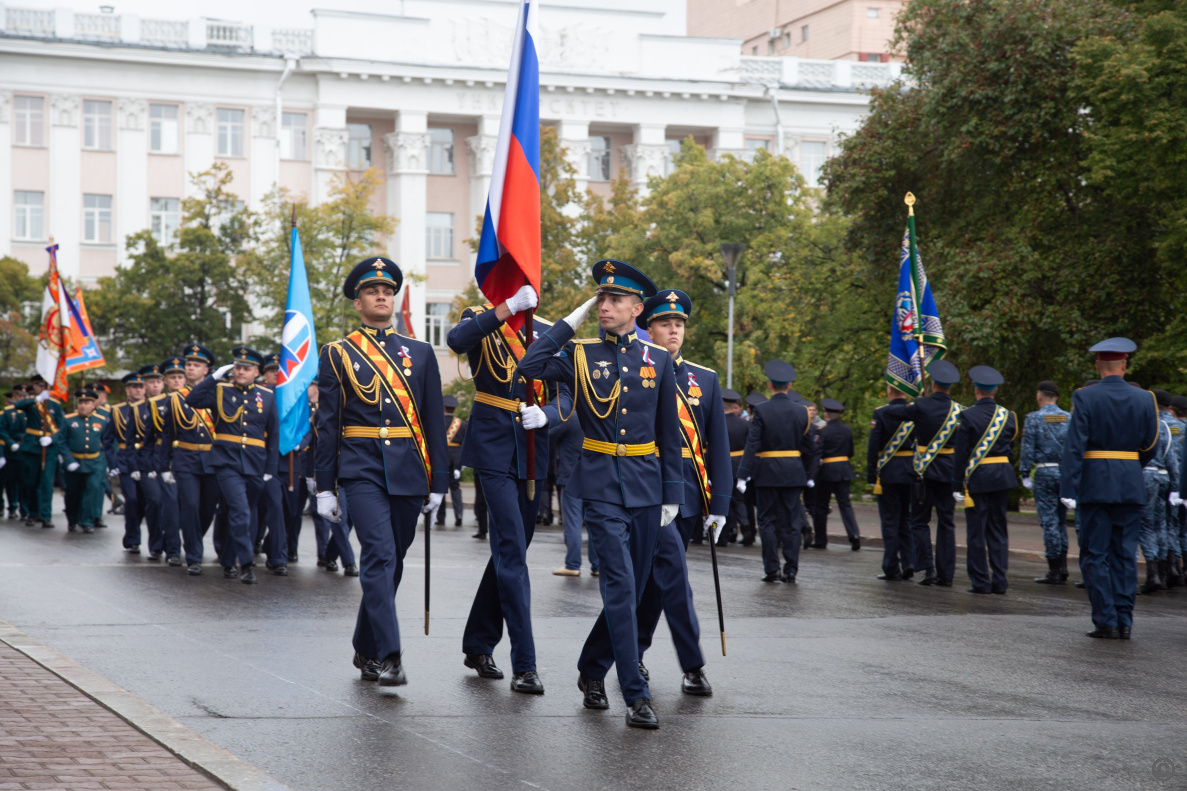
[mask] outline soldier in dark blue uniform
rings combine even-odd
[[[851,461],[854,451],[852,429],[840,419],[845,407],[838,400],[826,398],[821,403],[826,424],[817,431],[821,461],[816,477],[815,496],[813,519],[815,546],[827,546],[827,518],[831,499],[835,496],[845,530],[853,551],[860,550],[860,533],[850,499],[850,486],[855,477]]]
[[[801,542],[803,512],[800,496],[804,488],[813,486],[818,460],[808,410],[790,397],[787,391],[796,378],[795,369],[783,360],[771,360],[764,368],[773,394],[770,399],[754,407],[746,446],[738,472],[737,490],[743,494],[751,487],[756,488],[758,526],[761,536],[765,582],[796,583]],[[781,542],[784,562],[781,574],[776,542]]]
[[[227,509],[228,535],[222,546],[219,560],[227,579],[239,578],[245,584],[255,584],[253,533],[257,507],[262,495],[264,484],[276,476],[278,463],[278,418],[273,392],[269,388],[254,384],[262,358],[257,351],[241,346],[232,350],[233,361],[201,381],[185,398],[188,405],[196,409],[210,409],[214,423],[213,444],[208,464],[214,468],[222,497]],[[233,382],[220,382],[221,377],[233,367]]]
[[[713,691],[704,673],[704,657],[699,644],[700,631],[688,577],[686,551],[695,530],[704,529],[714,542],[725,524],[734,481],[719,382],[715,371],[686,360],[681,353],[685,328],[692,311],[691,299],[684,292],[666,289],[646,301],[643,312],[635,323],[648,331],[652,341],[666,349],[673,359],[683,444],[682,449],[685,489],[679,517],[660,529],[653,566],[637,612],[640,662],[650,645],[662,611],[666,618],[684,676],[681,689],[687,695],[710,696]]]
[[[549,447],[547,425],[560,420],[556,405],[527,406],[527,387],[534,387],[538,405],[547,401],[543,383],[528,383],[514,371],[524,355],[526,337],[507,323],[510,318],[537,305],[537,294],[528,284],[501,305],[467,307],[446,340],[453,352],[467,355],[476,391],[459,463],[473,469],[489,508],[489,537],[492,556],[479,584],[463,636],[464,664],[485,678],[500,679],[504,676],[492,660],[493,649],[502,638],[504,619],[511,644],[513,691],[542,695],[544,687],[538,676],[530,613],[530,584],[525,552],[532,541],[543,483],[548,476]],[[535,468],[529,477],[526,455],[530,432],[534,431]],[[552,324],[537,317],[541,330]]]
[[[881,410],[887,417],[914,422],[915,441],[912,457],[912,471],[921,496],[915,499],[911,513],[911,533],[915,548],[914,567],[925,572],[919,584],[951,587],[954,578],[956,559],[955,530],[955,501],[952,490],[953,458],[956,432],[962,407],[950,397],[951,387],[961,380],[957,367],[947,360],[938,360],[929,365],[928,374],[932,380],[930,396],[920,397],[912,404],[891,404]],[[934,561],[932,551],[930,524],[933,509],[937,520]]]
[[[1169,504],[1179,504],[1178,483],[1180,478],[1178,448],[1168,424],[1159,412],[1159,435],[1153,455],[1143,469],[1146,492],[1146,503],[1143,507],[1139,545],[1146,562],[1147,579],[1140,589],[1141,594],[1151,594],[1166,588],[1169,542],[1166,514]],[[1154,393],[1157,402],[1158,394]]]
[[[888,581],[899,581],[912,578],[914,571],[914,560],[906,549],[910,544],[910,522],[913,476],[912,460],[914,456],[914,423],[886,411],[897,407],[896,413],[908,407],[905,394],[889,384],[887,390],[888,405],[875,409],[871,422],[867,450],[867,479],[877,497],[884,551],[880,579]]]
[[[212,522],[219,499],[218,481],[212,462],[214,423],[211,411],[192,407],[186,400],[192,389],[206,377],[215,359],[210,351],[199,344],[191,344],[184,350],[184,357],[166,361],[167,388],[180,373],[183,382],[177,387],[170,387],[158,460],[162,480],[176,488],[177,512],[188,575],[200,576],[204,550],[204,536]],[[180,371],[176,371],[180,358]]]
[[[749,431],[749,423],[742,415],[742,396],[737,392],[729,388],[722,390],[722,396],[726,430],[730,453],[733,480],[737,480],[738,474]],[[725,528],[718,542],[718,546],[727,546],[740,540],[743,546],[751,546],[755,538],[755,526],[748,521],[747,508],[744,495],[740,496],[731,496],[729,511]]]
[[[1019,464],[1023,486],[1033,491],[1038,518],[1043,532],[1045,554],[1049,567],[1048,574],[1034,580],[1038,584],[1063,584],[1068,578],[1066,559],[1068,548],[1066,521],[1066,509],[1059,500],[1060,474],[1059,463],[1062,455],[1070,414],[1058,406],[1059,391],[1056,383],[1046,380],[1038,384],[1036,398],[1039,409],[1028,414],[1024,422]]]
[[[405,554],[414,538],[420,514],[430,514],[439,507],[448,488],[449,466],[444,428],[440,373],[432,345],[397,334],[391,322],[403,277],[398,265],[384,257],[372,257],[358,263],[345,280],[343,292],[360,314],[361,327],[342,339],[323,346],[318,369],[319,400],[315,468],[318,513],[330,521],[340,521],[337,487],[342,486],[361,546],[361,582],[363,593],[354,634],[355,664],[364,679],[374,679],[381,687],[407,684],[394,599],[403,574]]]
[[[1000,373],[988,366],[974,366],[968,373],[974,384],[976,403],[962,411],[956,441],[953,465],[953,485],[958,504],[964,505],[966,518],[967,568],[972,585],[969,592],[1004,594],[1007,588],[1008,548],[1007,513],[1009,490],[1018,484],[1012,466],[1012,444],[1017,432],[1017,422],[1015,414],[994,402],[995,391],[1005,381]]]
[[[178,491],[175,477],[167,464],[166,446],[172,444],[166,437],[171,410],[172,395],[185,385],[185,361],[181,356],[174,356],[162,362],[160,368],[164,381],[164,391],[152,401],[156,408],[155,426],[157,435],[153,449],[153,466],[157,473],[156,481],[161,503],[159,518],[168,566],[182,566],[181,554],[183,541]]]
[[[144,365],[139,372],[145,383],[145,400],[136,405],[136,417],[139,440],[136,444],[137,466],[144,519],[148,529],[148,558],[157,562],[165,553],[170,559],[180,555],[180,541],[174,546],[172,536],[167,540],[165,526],[170,517],[161,487],[157,465],[157,452],[164,426],[164,382],[160,363]]]
[[[142,517],[143,499],[139,484],[141,478],[137,448],[141,436],[138,406],[143,400],[145,389],[144,381],[138,371],[125,375],[121,380],[124,385],[126,400],[112,406],[111,417],[104,434],[104,448],[109,467],[108,476],[119,478],[121,491],[124,498],[124,528],[123,547],[131,554],[140,554],[140,524]]]
[[[446,427],[446,436],[450,462],[450,476],[449,493],[454,516],[454,527],[461,527],[463,512],[463,496],[460,482],[463,465],[461,461],[461,451],[467,431],[467,422],[454,414],[459,404],[457,398],[449,394],[442,396],[445,411],[444,420]],[[443,527],[445,520],[445,502],[436,513],[436,524]]]
[[[582,456],[567,485],[584,501],[584,518],[597,551],[604,608],[587,639],[577,666],[586,708],[609,708],[603,683],[611,662],[615,664],[630,727],[657,728],[659,723],[651,706],[649,687],[639,669],[636,609],[648,578],[660,529],[675,519],[684,496],[681,441],[673,363],[667,350],[639,339],[633,328],[645,301],[656,294],[655,286],[641,271],[619,260],[602,260],[592,268],[598,294],[552,328],[530,348],[520,364],[520,374],[563,383],[574,382],[573,401],[584,432]],[[571,340],[596,301],[602,338]]]
[[[279,576],[287,576],[288,550],[286,503],[288,461],[287,457],[278,461],[278,472],[283,473],[283,481],[280,473],[265,483],[262,497],[255,524],[255,553],[266,552],[266,568]],[[264,355],[260,371],[264,386],[273,391],[278,379],[280,353]],[[302,443],[301,447],[293,452],[298,453],[308,445]]]
[[[1097,384],[1076,391],[1061,464],[1061,499],[1065,506],[1078,512],[1080,565],[1091,604],[1095,629],[1087,634],[1093,638],[1130,639],[1137,582],[1136,554],[1143,506],[1147,500],[1142,469],[1153,456],[1159,435],[1156,400],[1151,393],[1132,387],[1124,379],[1129,355],[1136,351],[1136,344],[1126,338],[1109,338],[1088,349],[1098,356],[1095,365],[1102,378]]]

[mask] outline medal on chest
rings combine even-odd
[[[256,404],[258,413],[263,413],[263,404],[262,395],[257,392],[256,395]]]
[[[702,391],[697,382],[694,373],[690,371],[688,374],[688,384],[687,393],[689,403],[693,405],[699,405],[699,401]]]
[[[401,359],[403,367],[407,370],[412,368],[413,364],[410,354],[410,351],[408,347],[402,345],[399,350],[398,354]]]
[[[642,380],[642,386],[646,388],[655,388],[656,384],[655,380],[656,372],[649,354],[649,347],[643,346],[642,353],[643,364],[639,370],[639,375]]]
[[[597,380],[603,377],[609,378],[609,371],[607,370],[610,363],[607,361],[597,361],[596,364],[599,368],[592,371],[591,375],[593,379]]]

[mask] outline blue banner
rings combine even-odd
[[[282,335],[278,377],[275,394],[280,426],[279,451],[282,456],[297,448],[310,428],[310,410],[307,392],[308,386],[316,380],[318,353],[309,288],[298,230],[294,225],[291,232],[291,268]]]
[[[942,358],[946,350],[944,334],[936,305],[921,260],[915,238],[915,219],[912,211],[902,242],[898,285],[895,300],[895,308],[891,323],[889,354],[885,378],[891,385],[913,397],[922,394],[924,375],[931,361]]]

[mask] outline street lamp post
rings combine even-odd
[[[732,381],[734,322],[734,304],[737,287],[736,278],[736,272],[737,264],[747,246],[742,243],[721,243],[720,248],[727,267],[728,285],[728,330],[727,353],[727,388],[732,389]]]

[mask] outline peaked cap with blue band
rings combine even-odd
[[[607,259],[596,262],[592,270],[593,279],[598,285],[597,293],[616,293],[634,295],[645,301],[656,295],[658,290],[654,283],[638,269],[622,261],[611,259]]]
[[[176,356],[166,359],[161,365],[161,370],[163,374],[176,373],[185,373],[185,359]]]
[[[145,384],[144,380],[139,371],[134,371],[122,376],[121,381],[125,386],[130,385],[143,385]]]
[[[944,387],[948,387],[954,385],[960,381],[960,373],[956,366],[952,363],[946,360],[941,359],[931,363],[927,370],[928,374],[936,384]]]
[[[779,360],[771,360],[764,366],[764,372],[770,381],[777,387],[782,387],[795,381],[797,377],[796,371],[793,366],[785,361]]]
[[[215,361],[215,357],[211,351],[202,345],[196,343],[188,345],[185,349],[183,355],[186,361],[191,360],[205,363],[209,366],[213,366]]]
[[[265,371],[274,369],[279,371],[280,363],[280,353],[275,353],[264,356],[263,361],[262,370]]]
[[[1125,359],[1136,351],[1137,347],[1133,341],[1123,337],[1113,337],[1100,342],[1091,347],[1088,351],[1098,355],[1099,359],[1110,361]]]
[[[159,364],[149,364],[139,368],[139,373],[143,379],[152,378],[163,378],[162,366]]]
[[[646,330],[652,320],[675,317],[687,320],[691,317],[692,303],[688,295],[681,291],[666,289],[646,300],[643,311],[636,320],[637,326]]]
[[[1004,377],[996,370],[989,366],[980,365],[974,367],[969,370],[968,374],[977,388],[988,393],[1004,383]]]
[[[403,276],[399,266],[389,259],[384,257],[372,257],[359,262],[347,277],[344,283],[343,292],[346,297],[352,300],[356,299],[360,287],[378,282],[384,282],[393,287],[397,293],[402,286]]]
[[[254,365],[258,367],[263,364],[263,356],[251,348],[244,346],[239,346],[232,349],[233,363],[239,365]]]

